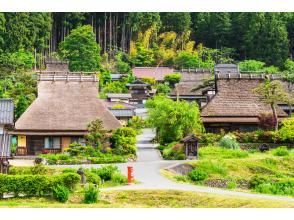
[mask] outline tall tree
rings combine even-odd
[[[92,27],[89,25],[85,25],[73,30],[65,39],[60,45],[59,52],[60,56],[64,59],[69,59],[69,67],[71,71],[97,71],[100,67],[100,63],[101,59],[100,54],[100,47],[96,42]]]
[[[191,25],[191,18],[190,13],[184,12],[163,12],[165,13],[160,13],[160,17],[162,22],[162,26],[161,28],[163,32],[167,32],[172,31],[178,33],[176,34],[180,34],[184,32],[189,30]]]

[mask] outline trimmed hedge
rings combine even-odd
[[[50,176],[42,175],[14,175],[0,174],[0,195],[7,193],[13,193],[15,197],[21,194],[28,196],[36,196],[51,195],[53,191],[53,188],[58,186],[58,185],[66,187],[70,190],[73,190],[80,180],[80,175],[73,173],[68,173],[64,174]]]

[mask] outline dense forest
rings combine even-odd
[[[96,71],[100,73],[100,84],[104,92],[125,92],[125,82],[111,82],[110,73],[128,73],[130,77],[126,81],[132,81],[132,66],[171,66],[177,68],[206,68],[213,69],[214,63],[238,63],[242,71],[274,73],[281,73],[287,75],[289,79],[294,79],[294,62],[292,58],[294,54],[294,13],[183,13],[179,12],[151,13],[144,12],[136,13],[101,12],[93,13],[14,13],[0,13],[0,97],[13,98],[16,104],[16,116],[18,117],[34,99],[36,95],[36,82],[32,75],[33,70],[44,69],[44,62],[46,58],[51,57],[69,61],[71,71]]]

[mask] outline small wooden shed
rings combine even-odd
[[[186,155],[188,159],[196,159],[198,156],[198,138],[193,134],[189,134],[189,135],[182,139],[181,142],[182,143],[184,144],[185,150],[185,155]]]

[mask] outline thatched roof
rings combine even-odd
[[[146,78],[146,77],[150,78],[154,78],[157,81],[163,81],[165,76],[174,72],[174,70],[173,68],[165,67],[136,67],[132,70],[134,74],[138,79]]]
[[[177,89],[180,96],[202,96],[202,90],[206,88],[204,88],[193,91],[194,89],[203,85],[204,81],[210,77],[211,77],[211,73],[208,69],[207,71],[201,72],[184,72],[180,73],[182,74],[180,82],[177,85],[176,83],[176,88],[172,90],[170,95],[177,95],[177,93],[176,89]]]
[[[242,78],[241,79],[235,78],[217,78],[217,93],[206,106],[202,109],[201,116],[204,122],[228,122],[257,123],[259,122],[258,117],[263,113],[267,112],[271,112],[270,106],[261,101],[261,97],[253,92],[253,89],[257,87],[264,79],[258,78],[254,79]],[[287,117],[287,115],[281,108],[277,107],[277,112],[279,117]]]
[[[13,100],[11,99],[0,99],[0,125],[9,125],[13,124],[14,108]]]
[[[59,131],[86,131],[87,124],[96,119],[101,119],[105,129],[110,130],[120,127],[120,123],[107,108],[98,97],[98,93],[97,82],[93,81],[67,81],[39,81],[38,86],[38,97],[18,120],[15,125],[16,132],[22,133],[19,131]]]

